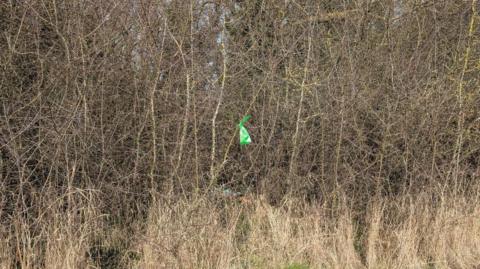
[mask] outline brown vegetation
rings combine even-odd
[[[0,2],[0,268],[418,268],[473,268],[480,266],[479,168],[480,160],[480,18],[478,1],[363,0],[287,1],[122,0],[22,1],[8,0]],[[247,125],[254,143],[240,148],[236,125],[246,113],[254,115]],[[242,195],[226,197],[227,190]]]

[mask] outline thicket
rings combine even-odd
[[[334,205],[343,196],[361,217],[366,213],[369,200],[413,195],[430,188],[433,202],[446,191],[466,195],[477,191],[480,172],[480,32],[479,1],[377,1],[373,0],[339,1],[277,1],[129,0],[21,1],[9,0],[0,2],[0,208],[1,229],[9,231],[19,219],[33,232],[43,229],[40,220],[53,203],[60,211],[75,208],[83,212],[83,202],[95,200],[96,210],[107,215],[108,222],[127,224],[146,216],[153,198],[159,195],[175,199],[203,194],[210,196],[217,190],[262,194],[273,205],[281,205],[287,198],[300,198],[312,203],[320,202]],[[247,125],[254,143],[239,147],[237,123],[246,113],[254,116]]]

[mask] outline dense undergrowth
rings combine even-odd
[[[422,268],[473,268],[480,265],[480,224],[477,205],[480,156],[480,32],[479,1],[350,0],[342,1],[234,1],[127,0],[1,1],[0,7],[0,268]],[[246,124],[254,143],[239,147],[237,122],[248,113],[254,117]]]

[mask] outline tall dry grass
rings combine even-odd
[[[48,198],[42,197],[46,200],[38,200],[34,202],[38,210],[38,214],[35,218],[31,215],[18,210],[12,218],[8,220],[11,226],[3,225],[9,230],[0,230],[0,268],[59,268],[86,268],[92,264],[89,254],[95,239],[101,237],[102,229],[102,215],[97,209],[98,202],[95,198],[95,192],[80,190],[72,190],[66,194]],[[65,199],[70,206],[64,208]]]
[[[334,206],[292,199],[279,206],[272,206],[261,196],[250,195],[240,198],[228,199],[203,195],[189,198],[156,196],[146,219],[140,219],[129,228],[112,225],[108,217],[98,212],[93,196],[88,197],[88,193],[71,193],[73,199],[77,199],[73,209],[57,208],[54,201],[47,206],[37,221],[32,223],[20,216],[12,220],[13,227],[8,231],[1,230],[0,268],[165,268],[400,268],[478,268],[480,264],[480,193],[473,195],[441,195],[431,190],[415,195],[407,195],[397,198],[372,199],[365,214],[361,216],[350,206],[349,197],[340,194]]]
[[[287,268],[293,264],[303,265],[307,268],[475,268],[480,265],[480,208],[478,198],[470,199],[459,197],[443,196],[438,202],[431,199],[433,193],[423,193],[415,197],[407,196],[400,199],[373,201],[369,206],[366,223],[367,229],[362,236],[359,232],[360,227],[354,217],[355,213],[348,207],[348,197],[342,197],[335,209],[319,204],[310,206],[297,200],[281,207],[272,207],[260,197],[244,202],[214,202],[204,198],[180,201],[172,205],[167,202],[156,201],[150,212],[145,232],[136,237],[135,250],[142,254],[140,260],[134,264],[135,268]]]

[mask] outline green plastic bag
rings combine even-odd
[[[244,126],[244,125],[251,117],[251,115],[247,115],[240,121],[239,125],[240,143],[241,146],[250,144],[252,142],[251,139],[251,138],[247,130]]]

